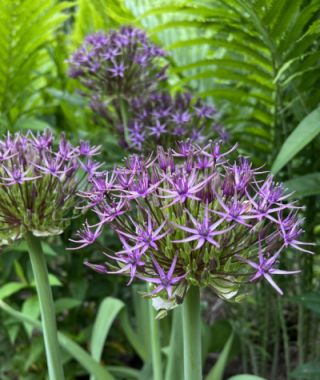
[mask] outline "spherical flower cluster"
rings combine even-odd
[[[70,76],[79,80],[88,90],[84,93],[90,99],[89,103],[94,115],[95,122],[110,129],[119,135],[119,145],[133,151],[146,151],[154,149],[157,145],[170,146],[177,139],[188,139],[192,142],[202,144],[213,138],[219,138],[224,142],[229,139],[228,132],[217,123],[217,114],[216,110],[199,99],[195,99],[189,92],[184,92],[171,96],[170,92],[164,89],[168,82],[164,82],[166,67],[160,65],[164,52],[158,47],[150,42],[142,30],[130,27],[124,27],[119,31],[112,31],[107,34],[99,33],[88,36],[81,47],[75,52],[70,60]]]
[[[156,145],[171,146],[176,140],[187,139],[195,143],[203,143],[211,138],[218,138],[225,142],[230,138],[223,127],[219,126],[215,120],[216,112],[215,108],[205,104],[201,99],[194,99],[190,93],[186,92],[176,94],[173,98],[168,91],[155,91],[146,99],[143,97],[138,97],[131,100],[130,105],[131,115],[129,127],[129,143],[133,149],[138,150],[153,149]]]
[[[104,226],[111,226],[124,247],[116,253],[104,250],[108,261],[105,265],[87,264],[94,269],[105,274],[123,274],[129,276],[129,284],[136,278],[152,284],[151,296],[157,295],[167,301],[180,300],[191,284],[202,287],[209,286],[221,297],[229,299],[235,296],[243,283],[265,278],[280,295],[282,289],[274,282],[273,275],[291,274],[299,271],[285,271],[278,268],[280,258],[285,248],[290,247],[309,253],[300,240],[302,220],[297,216],[298,208],[295,204],[285,202],[290,194],[285,194],[282,186],[274,182],[270,175],[265,178],[259,170],[253,168],[248,159],[240,157],[232,163],[227,158],[235,148],[223,153],[220,143],[211,143],[204,148],[182,141],[175,150],[159,148],[155,157],[130,156],[125,166],[116,168],[112,172],[95,176],[90,190],[82,194],[90,208],[94,211],[99,220],[95,226],[85,226],[84,230],[78,232],[80,247],[92,244],[100,235]]]
[[[74,78],[76,78],[86,87],[90,90],[92,96],[103,101],[105,96],[114,97],[122,97],[128,99],[138,93],[145,93],[155,87],[158,81],[165,79],[166,66],[160,65],[159,58],[164,57],[164,52],[160,48],[149,41],[143,31],[132,27],[123,27],[118,31],[112,31],[107,34],[101,32],[88,36],[81,47],[75,52],[69,61],[70,66],[69,75]]]
[[[98,153],[100,147],[90,147],[86,141],[82,141],[79,146],[74,147],[62,135],[55,149],[53,134],[49,130],[35,135],[30,132],[25,135],[18,133],[12,135],[8,133],[0,142],[0,244],[7,244],[21,237],[27,232],[31,232],[37,236],[45,236],[61,234],[69,218],[73,216],[73,210],[79,200],[77,193],[81,190],[85,190],[88,183],[87,179],[95,175],[97,170],[101,166],[92,160],[92,156]]]

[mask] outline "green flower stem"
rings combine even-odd
[[[178,306],[172,312],[172,325],[168,357],[167,366],[166,364],[165,380],[179,379],[183,379],[183,344],[182,319],[182,307]]]
[[[128,122],[128,108],[125,100],[120,97],[119,100],[120,108],[120,112],[124,130],[124,137],[127,144],[129,145],[130,141],[129,141]]]
[[[36,285],[39,301],[44,338],[47,361],[49,376],[49,380],[63,380],[64,378],[62,363],[60,359],[55,313],[51,289],[49,283],[49,279],[47,267],[44,255],[42,251],[40,240],[29,232],[25,237],[27,243]]]
[[[152,300],[149,300],[149,312],[150,334],[151,341],[152,357],[153,380],[162,380],[162,368],[161,347],[160,341],[159,324],[159,320],[155,319],[156,315],[155,310],[152,304]]]
[[[184,356],[184,380],[202,380],[202,366],[201,343],[201,327],[200,304],[200,287],[192,286],[188,291],[182,306],[183,324],[183,334]]]

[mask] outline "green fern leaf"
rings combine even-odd
[[[282,6],[280,11],[274,23],[273,22],[272,28],[270,32],[270,36],[273,40],[277,41],[283,38],[283,36],[290,26],[298,16],[300,7],[303,0],[282,0]]]
[[[289,27],[283,39],[280,43],[278,47],[278,52],[286,52],[285,56],[287,57],[292,50],[294,51],[295,44],[301,37],[306,27],[310,22],[316,12],[319,12],[319,4],[318,0],[315,0],[302,9],[301,9],[299,14],[296,18],[295,22]]]
[[[52,64],[45,47],[54,40],[56,30],[61,27],[68,16],[64,11],[72,6],[72,2],[59,2],[36,0],[1,0],[0,5],[0,49],[1,53],[0,68],[0,107],[1,119],[11,128],[23,113],[30,112],[42,104],[41,91],[46,85],[46,72],[52,68]]]

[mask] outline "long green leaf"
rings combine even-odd
[[[111,366],[107,366],[108,371],[113,374],[117,376],[117,375],[128,380],[131,379],[140,379],[141,373],[140,371],[127,367]]]
[[[240,374],[242,375],[237,375],[230,378],[227,380],[267,380],[263,378],[258,376],[247,374]]]
[[[320,132],[320,107],[319,107],[302,120],[296,128],[290,135],[284,143],[279,153],[276,158],[274,163],[272,167],[272,171],[275,175],[280,170],[299,152],[317,136]]]
[[[134,308],[134,312],[136,328],[136,332],[139,338],[139,340],[145,348],[146,351],[149,352],[151,351],[150,332],[150,325],[148,319],[148,303],[143,299],[139,293],[146,291],[146,285],[132,285],[132,295]]]
[[[65,335],[61,333],[58,333],[58,339],[61,347],[80,363],[90,374],[94,375],[97,380],[115,380],[115,378],[102,366],[87,353],[82,347],[75,343],[69,338]],[[40,330],[42,330],[42,326],[40,322],[36,320],[30,318],[19,312],[0,300],[0,308],[21,322],[27,323]]]
[[[318,171],[317,173],[313,173],[302,176],[297,177],[287,181],[283,185],[290,190],[295,192],[295,196],[305,197],[308,196],[320,194],[320,174]]]
[[[127,311],[126,309],[123,309],[120,314],[119,317],[121,326],[128,340],[131,345],[135,350],[142,360],[146,362],[148,358],[148,352],[147,354],[146,348],[136,332],[131,327]]]
[[[121,300],[110,297],[106,297],[102,302],[100,306],[93,326],[93,330],[91,339],[90,344],[90,350],[94,359],[98,361],[101,359],[101,356],[105,342],[107,336],[111,326],[117,316],[121,310],[125,305]]]
[[[222,380],[224,371],[226,367],[229,356],[233,341],[234,337],[234,333],[231,333],[231,334],[222,351],[220,355],[219,356],[218,360],[214,366],[210,371],[206,378],[206,380]]]

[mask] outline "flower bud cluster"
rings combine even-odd
[[[283,293],[273,279],[273,275],[295,274],[299,271],[285,271],[278,268],[280,259],[285,249],[291,247],[304,252],[309,252],[299,238],[303,231],[295,202],[287,202],[288,196],[281,185],[274,182],[271,175],[266,176],[258,169],[254,169],[248,159],[239,157],[233,161],[230,157],[235,154],[236,146],[225,153],[221,144],[213,142],[202,148],[187,141],[179,143],[176,149],[165,150],[160,146],[155,156],[145,157],[136,155],[130,156],[122,167],[118,167],[110,172],[94,176],[91,189],[82,193],[87,207],[91,208],[99,219],[94,226],[85,225],[78,233],[79,248],[93,243],[98,239],[105,226],[112,227],[122,244],[122,250],[115,252],[105,249],[107,261],[104,265],[87,264],[100,273],[127,275],[130,283],[136,278],[151,284],[150,296],[159,296],[168,302],[180,302],[191,283],[200,287],[210,287],[222,298],[230,299],[237,295],[242,284],[264,278],[279,294]]]
[[[25,135],[18,133],[12,135],[8,133],[0,142],[0,245],[7,244],[21,237],[27,232],[31,232],[37,236],[45,236],[61,234],[69,218],[73,216],[73,210],[79,200],[76,193],[87,188],[87,179],[93,177],[100,165],[92,161],[92,156],[98,153],[100,147],[90,147],[86,141],[82,141],[79,146],[74,147],[62,135],[56,147],[51,131],[47,131],[35,135],[30,132]]]
[[[69,61],[70,66],[69,75],[74,78],[77,78],[85,87],[89,89],[93,97],[102,101],[105,96],[113,97],[118,96],[128,99],[137,94],[145,93],[152,89],[156,86],[158,81],[165,79],[166,66],[160,65],[159,59],[164,56],[163,50],[149,41],[143,31],[132,27],[123,27],[118,31],[112,31],[107,34],[101,32],[88,36],[81,47],[75,52]]]
[[[168,83],[164,80],[166,67],[160,66],[161,57],[166,56],[161,49],[150,42],[143,31],[132,27],[123,27],[119,32],[112,31],[107,34],[99,33],[88,36],[82,46],[74,54],[70,60],[70,76],[79,80],[87,89],[85,94],[90,100],[90,106],[94,113],[95,122],[117,133],[120,145],[134,151],[146,151],[154,149],[158,145],[169,146],[178,139],[186,139],[199,144],[207,141],[212,138],[218,138],[225,142],[229,137],[225,129],[217,124],[217,114],[216,110],[199,99],[195,99],[189,92],[184,92],[171,96],[170,92],[164,88],[168,87]]]
[[[141,97],[133,98],[129,106],[132,111],[132,115],[129,127],[129,140],[132,148],[139,151],[153,148],[157,145],[167,146],[171,146],[176,140],[187,139],[195,143],[202,144],[215,136],[225,142],[230,138],[224,128],[218,125],[215,119],[217,112],[214,107],[206,105],[201,99],[194,99],[191,93],[186,92],[176,94],[173,98],[168,91],[158,91],[153,93],[146,99]]]

